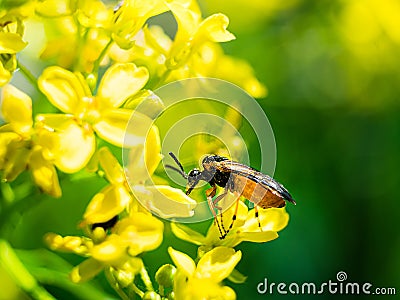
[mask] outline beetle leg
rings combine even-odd
[[[227,190],[224,190],[224,192],[216,197],[213,201],[213,206],[218,209],[222,214],[222,207],[218,206],[217,207],[218,202],[222,200],[227,194]]]
[[[220,218],[220,225],[224,234],[220,236],[220,239],[223,239],[226,235],[227,234],[226,230],[224,226],[223,219],[223,215],[222,208],[221,206],[217,206],[218,202],[222,200],[227,194],[227,189],[225,189],[223,193],[217,196],[213,201],[213,206],[217,209],[219,210]]]
[[[220,234],[220,237],[224,236],[224,234],[225,230],[222,230],[221,226],[217,219],[217,215],[215,211],[215,208],[213,200],[211,196],[208,196],[207,199],[208,203],[214,219],[214,223],[216,223]]]
[[[225,235],[222,237],[225,238],[225,237],[230,231],[233,227],[234,223],[237,218],[237,214],[239,205],[240,197],[240,193],[235,201],[236,201],[236,203],[235,210],[233,216],[232,214],[232,219],[231,223],[228,228],[229,229],[225,231]]]
[[[258,227],[259,227],[261,232],[263,232],[262,227],[260,221],[258,209],[256,204],[254,207],[255,212],[255,216],[257,219],[258,223]]]
[[[206,191],[207,201],[210,209],[212,213],[214,219],[214,223],[216,223],[221,236],[223,236],[223,232],[225,232],[225,229],[222,230],[221,226],[217,219],[217,215],[215,210],[216,208],[215,203],[213,200],[213,198],[216,194],[217,187],[215,184],[211,183],[211,188],[207,189]]]
[[[215,196],[216,192],[216,187],[215,185],[210,188],[206,190],[206,196],[209,197],[213,198]]]

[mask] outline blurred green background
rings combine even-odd
[[[400,205],[398,197],[400,154],[400,3],[394,0],[338,1],[261,1],[215,1],[209,0],[201,2],[206,14],[224,11],[230,18],[230,28],[238,39],[223,45],[227,53],[248,60],[255,69],[255,75],[268,87],[268,97],[259,101],[268,116],[275,133],[277,148],[277,165],[274,177],[285,185],[297,201],[297,206],[287,205],[291,219],[288,227],[281,232],[278,240],[264,244],[241,244],[238,248],[244,252],[238,269],[249,278],[243,285],[233,285],[239,299],[293,299],[293,295],[257,294],[257,284],[267,278],[269,282],[313,282],[317,284],[335,279],[339,271],[347,272],[347,282],[369,282],[375,287],[394,287],[400,293],[400,237],[399,233]],[[63,234],[79,233],[76,227],[89,200],[105,182],[89,178],[79,183],[64,177],[62,184],[65,193],[61,199],[29,199],[40,203],[20,216],[14,216],[14,222],[10,223],[10,243],[17,248],[32,249],[44,247],[42,239],[44,233],[51,231]],[[186,249],[194,257],[196,247],[174,239],[175,249]],[[147,253],[144,259],[151,262],[159,259],[166,262],[170,259],[165,254]],[[73,299],[73,293],[58,290],[53,285],[50,290],[63,299]],[[74,265],[81,260],[73,255],[62,255]],[[310,295],[297,295],[295,299],[311,299]],[[338,298],[324,293],[320,299]],[[374,297],[393,299],[399,296]],[[163,242],[162,249],[170,246]],[[342,294],[341,298],[353,298]],[[96,285],[105,279],[99,278]],[[154,276],[155,269],[149,272]]]
[[[400,151],[400,3],[396,1],[288,1],[264,1],[265,6],[271,5],[271,11],[255,18],[259,23],[255,26],[251,24],[253,14],[262,14],[255,4],[253,10],[229,8],[237,12],[235,18],[227,12],[231,19],[232,30],[237,34],[237,40],[224,46],[227,51],[250,61],[260,79],[268,86],[269,96],[260,101],[274,129],[277,146],[277,164],[275,177],[285,184],[299,204],[295,207],[287,205],[292,220],[276,241],[261,246],[252,244],[242,246],[244,253],[239,269],[250,276],[248,282],[237,289],[239,299],[280,299],[286,296],[257,294],[256,285],[266,277],[269,282],[325,282],[336,279],[337,272],[344,271],[348,276],[347,282],[369,282],[376,287],[396,287],[398,295],[400,286],[400,237],[399,233],[400,207],[398,192],[399,181]],[[308,299],[312,297],[297,295],[295,299]],[[328,299],[328,294],[319,298]],[[399,296],[385,296],[393,299]]]

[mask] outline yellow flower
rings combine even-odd
[[[170,50],[166,64],[169,69],[176,69],[184,65],[188,60],[198,49],[202,45],[207,42],[226,42],[235,39],[235,36],[226,29],[229,23],[228,17],[220,13],[211,15],[202,21],[200,9],[195,1],[178,1],[176,2],[168,2],[167,4],[177,21],[178,25],[178,29],[173,43]]]
[[[234,249],[220,246],[215,248],[203,256],[199,261],[197,265],[189,256],[170,247],[168,249],[170,256],[177,268],[177,271],[174,280],[174,294],[177,299],[236,299],[235,292],[229,287],[220,285],[221,281],[228,277],[235,267],[241,258],[241,251],[235,251]]]
[[[34,182],[38,185],[40,189],[46,193],[55,197],[61,196],[61,192],[56,171],[52,162],[45,157],[46,148],[41,137],[47,136],[48,141],[54,140],[54,136],[45,130],[39,129],[33,127],[32,112],[32,101],[30,97],[21,91],[11,85],[6,85],[2,90],[2,113],[4,118],[8,123],[0,127],[0,168],[3,172],[3,180],[12,181],[23,171],[28,167],[31,171]]]
[[[123,170],[118,161],[112,154],[108,148],[102,147],[96,154],[100,165],[105,173],[105,178],[111,183],[103,189],[92,198],[84,214],[84,218],[80,226],[92,225],[98,223],[105,223],[121,213],[131,205],[133,200],[126,182]]]
[[[17,67],[16,53],[24,49],[27,43],[23,41],[22,37],[24,30],[24,28],[21,17],[17,14],[13,14],[9,13],[4,15],[0,11],[0,86],[3,86],[8,83]]]
[[[66,16],[70,15],[74,13],[76,9],[76,2],[78,2],[79,1],[59,0],[41,0],[36,4],[35,8],[35,12],[39,15],[44,17],[48,17],[52,18]]]
[[[157,127],[152,126],[149,131],[144,145],[139,144],[129,150],[129,158],[126,169],[127,180],[134,196],[146,208],[159,216],[164,218],[183,217],[189,217],[193,215],[197,203],[180,190],[166,185],[156,185],[151,183],[151,178],[162,157],[160,153],[161,149],[161,145]]]
[[[109,53],[109,57],[116,62],[136,62],[147,67],[151,76],[149,85],[152,86],[159,81],[159,80],[167,70],[165,63],[167,54],[173,41],[166,35],[161,27],[157,26],[147,26],[147,25],[137,33],[134,38],[135,43],[132,47],[126,50],[122,49],[116,44],[112,46]]]
[[[43,17],[41,21],[44,25],[47,41],[46,45],[40,56],[41,59],[50,60],[65,68],[72,68],[79,71],[88,73],[92,72],[96,61],[100,59],[100,55],[110,40],[110,34],[109,29],[113,14],[112,8],[107,8],[103,2],[98,0],[64,1],[46,0],[37,4],[36,13]],[[67,43],[70,47],[64,47]]]
[[[277,232],[285,228],[289,220],[289,216],[284,208],[272,208],[266,209],[258,208],[259,215],[256,219],[254,209],[249,210],[247,206],[243,202],[239,200],[238,205],[238,209],[235,221],[232,228],[224,239],[220,239],[220,233],[218,227],[215,222],[210,226],[206,237],[184,225],[175,223],[171,224],[172,230],[177,237],[184,240],[200,246],[199,251],[199,256],[219,245],[230,247],[234,247],[244,241],[261,243],[270,241],[278,237]],[[234,203],[227,211],[223,212],[222,223],[227,230],[232,222],[232,217],[236,208],[236,203]],[[217,221],[221,224],[219,215]],[[260,221],[261,229],[259,228],[258,221]]]
[[[155,249],[161,244],[163,236],[163,223],[152,216],[141,212],[137,212],[119,221],[110,229],[110,234],[106,234],[107,229],[100,226],[93,229],[90,238],[85,237],[69,236],[63,237],[54,233],[50,233],[45,236],[45,240],[52,250],[57,250],[67,252],[71,252],[89,258],[74,268],[70,275],[73,282],[82,282],[92,278],[105,268],[112,268],[120,272],[130,272],[133,276],[138,273],[143,266],[142,261],[137,256],[143,252]]]
[[[74,73],[56,66],[46,68],[38,80],[39,87],[53,105],[66,114],[54,114],[40,115],[36,118],[44,127],[53,129],[60,134],[63,143],[53,150],[55,165],[64,172],[75,172],[87,164],[95,149],[95,137],[94,132],[103,139],[117,146],[134,146],[137,142],[137,133],[124,131],[131,116],[131,111],[119,108],[128,97],[141,89],[148,80],[148,73],[145,68],[130,64],[116,64],[107,69],[99,85],[97,95],[93,96],[87,84],[79,73]],[[140,115],[144,122],[148,119],[145,115]],[[69,145],[74,144],[73,150]],[[128,138],[124,140],[126,133]]]
[[[224,54],[221,46],[214,43],[205,43],[198,51],[198,55],[192,57],[192,58],[188,63],[187,71],[198,75],[196,76],[205,76],[219,78],[228,81],[241,87],[252,96],[258,98],[265,97],[267,94],[267,89],[262,83],[258,81],[254,74],[254,71],[250,65],[244,60],[240,59]]]
[[[233,83],[241,87],[252,96],[259,98],[266,96],[267,92],[266,87],[255,77],[253,68],[246,61],[224,54],[222,47],[218,44],[213,42],[206,42],[198,46],[196,51],[189,55],[186,61],[182,61],[182,66],[169,72],[169,76],[164,79],[168,82],[194,77],[208,77],[219,78]],[[145,26],[135,37],[135,45],[128,50],[123,50],[115,45],[111,48],[109,56],[115,61],[120,62],[136,62],[146,66],[151,75],[150,86],[152,82],[157,83],[167,71],[166,60],[170,56],[171,48],[174,42],[166,35],[161,27],[157,26]]]
[[[91,28],[104,28],[104,29],[108,28],[111,24],[113,16],[113,9],[107,7],[102,1],[96,0],[82,0],[78,2],[77,13],[77,17],[79,21],[84,27]]]
[[[130,151],[131,159],[129,170],[124,171],[128,174],[132,174],[127,179],[122,167],[120,165],[117,160],[107,148],[102,148],[97,152],[95,157],[103,170],[106,178],[110,184],[92,198],[84,214],[84,219],[81,224],[83,226],[89,226],[98,223],[104,223],[119,215],[124,211],[129,214],[152,211],[163,217],[185,217],[193,215],[193,210],[197,203],[187,196],[180,190],[168,186],[150,185],[145,185],[152,175],[161,159],[160,148],[160,141],[157,128],[153,124],[143,145],[138,145]],[[97,168],[91,166],[93,171]]]
[[[168,7],[164,4],[164,0],[124,0],[122,4],[115,13],[114,16],[112,29],[112,37],[121,49],[130,49],[134,44],[136,35],[150,17],[152,17],[167,11]]]

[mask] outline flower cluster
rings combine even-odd
[[[203,18],[198,3],[193,0],[125,0],[115,5],[109,5],[99,0],[40,0],[25,0],[14,2],[5,0],[0,9],[0,84],[2,91],[1,113],[5,123],[0,127],[0,169],[2,182],[11,183],[27,170],[31,175],[33,184],[40,192],[55,197],[61,197],[63,184],[58,179],[81,171],[102,178],[108,183],[92,197],[79,224],[83,234],[78,236],[64,236],[49,232],[45,237],[46,244],[53,250],[78,254],[86,259],[70,272],[70,279],[77,283],[89,280],[104,270],[110,284],[123,299],[134,293],[145,299],[234,299],[236,295],[232,288],[223,285],[221,281],[235,277],[237,282],[243,279],[235,268],[243,254],[233,248],[243,241],[266,242],[276,238],[277,232],[286,226],[289,217],[283,209],[261,210],[258,218],[263,226],[261,231],[253,210],[240,201],[236,221],[226,238],[221,240],[215,223],[211,224],[206,237],[181,224],[172,223],[172,231],[178,238],[199,245],[197,264],[186,254],[169,247],[168,252],[175,266],[167,264],[160,267],[156,275],[157,289],[148,275],[142,253],[157,249],[163,242],[165,223],[150,213],[151,211],[164,218],[191,217],[197,203],[180,190],[169,186],[165,180],[160,184],[150,184],[162,158],[159,130],[153,123],[151,113],[135,112],[136,124],[144,125],[148,130],[128,127],[135,105],[152,94],[152,90],[171,81],[192,77],[217,77],[237,84],[256,97],[264,96],[267,90],[254,76],[251,67],[245,62],[225,54],[218,43],[231,41],[236,37],[227,30],[229,22],[228,17],[220,13]],[[18,58],[26,53],[30,55],[25,29],[27,23],[41,25],[44,43],[39,55],[44,67],[37,79]],[[149,19],[168,12],[176,20],[177,28],[174,34],[167,34],[161,25],[150,25]],[[15,72],[22,72],[37,90],[38,99],[34,99],[11,82]],[[130,154],[130,162],[124,171],[113,149],[126,147]],[[234,208],[230,208],[220,220],[228,225],[233,218]],[[49,110],[32,109],[43,99],[52,106]],[[149,103],[154,106],[163,103]]]

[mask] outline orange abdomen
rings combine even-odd
[[[266,187],[251,180],[243,176],[236,175],[234,179],[234,191],[240,194],[247,199],[256,205],[264,209],[272,207],[276,207],[280,208],[285,206],[285,202],[283,198],[279,194],[278,192]]]

